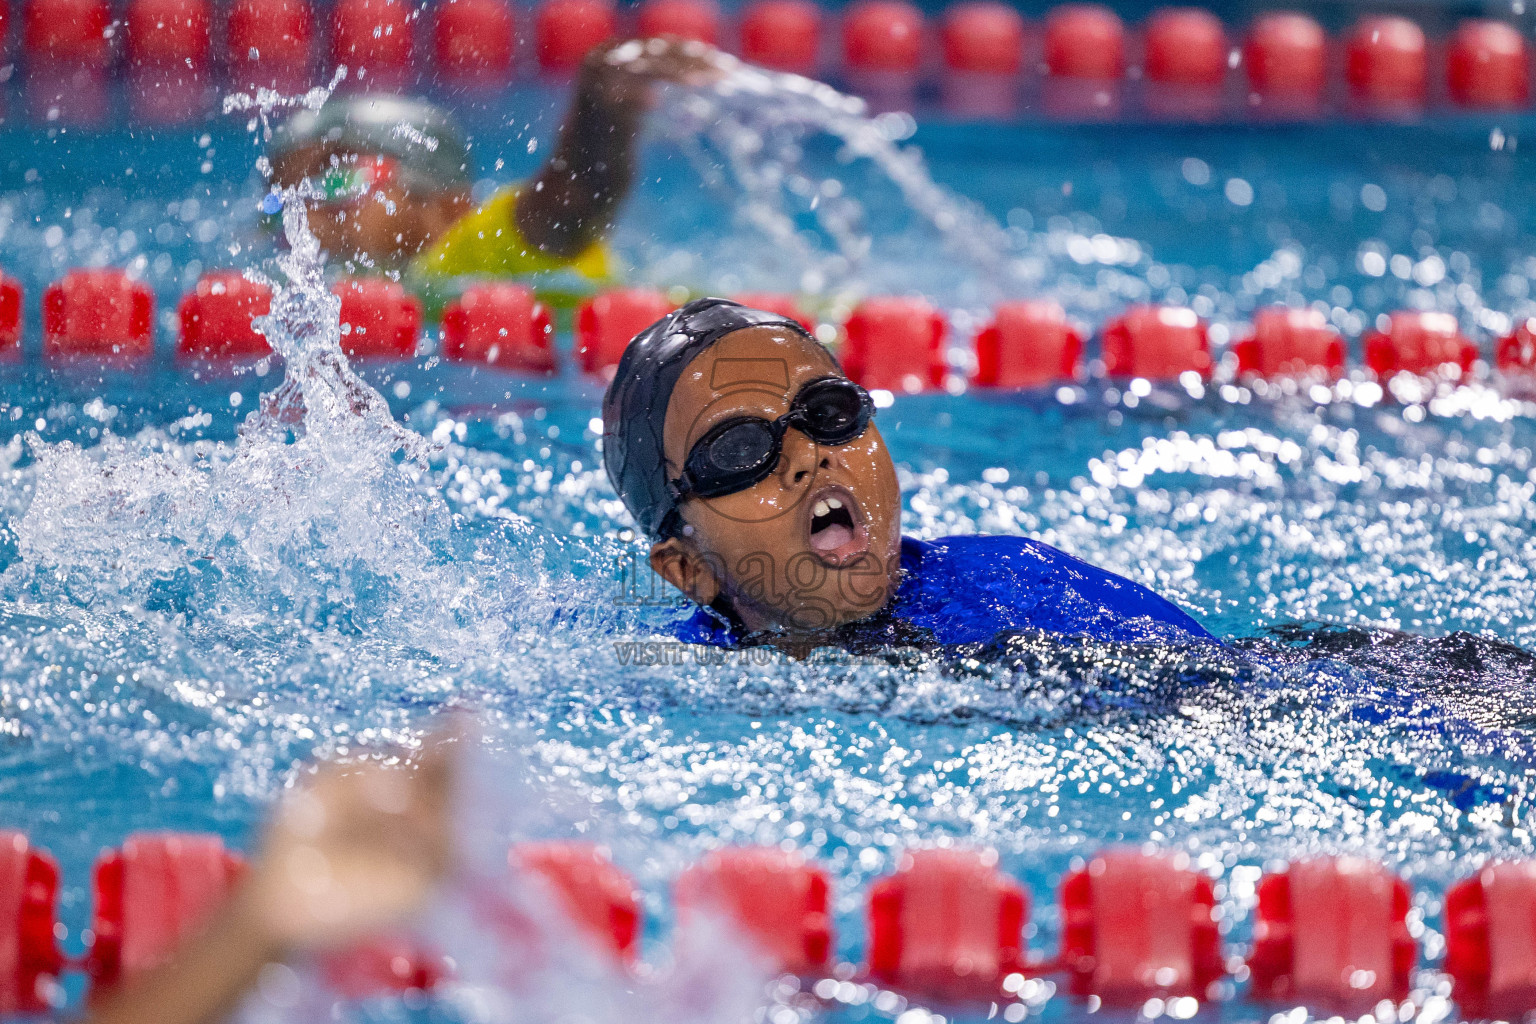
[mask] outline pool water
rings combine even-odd
[[[901,470],[909,534],[1026,533],[1160,590],[1230,642],[1222,650],[1137,650],[1019,636],[973,658],[815,658],[637,664],[630,643],[663,637],[682,609],[653,580],[601,468],[595,417],[601,386],[570,372],[540,381],[421,360],[363,370],[396,420],[432,443],[413,458],[382,412],[328,411],[324,429],[273,437],[245,420],[283,375],[279,365],[193,375],[164,357],[138,373],[48,370],[33,357],[0,375],[0,617],[0,824],[22,828],[61,860],[66,948],[79,951],[94,855],[138,828],[208,830],[248,849],[266,803],[301,759],[413,739],[430,711],[467,705],[485,719],[486,745],[520,751],[536,791],[570,798],[534,831],[601,838],[645,889],[648,955],[662,956],[672,915],[666,887],[680,868],[720,843],[795,843],[833,871],[840,953],[859,959],[863,889],[907,846],[952,842],[990,845],[1035,895],[1033,950],[1056,948],[1055,885],[1074,859],[1121,841],[1183,848],[1219,879],[1236,941],[1244,937],[1258,867],[1317,850],[1365,853],[1411,878],[1424,951],[1437,956],[1438,894],[1488,856],[1529,854],[1536,743],[1536,409],[1505,381],[1385,391],[1359,375],[1320,390],[1222,386],[1139,395],[1101,382],[1042,393],[898,396],[878,417]],[[1092,325],[1133,300],[1189,302],[1229,341],[1257,304],[1318,301],[1352,340],[1400,306],[1452,310],[1482,343],[1529,314],[1536,247],[1521,120],[1205,130],[919,125],[932,175],[1003,225],[1007,263],[989,280],[933,257],[935,241],[875,173],[808,144],[805,158],[862,199],[869,260],[832,266],[839,288],[928,292],[964,326],[1000,296],[1047,293]],[[26,284],[33,350],[42,287],[73,265],[130,265],[158,291],[168,351],[175,299],[207,268],[258,264],[272,249],[256,214],[251,142],[236,125],[216,131],[83,138],[8,127],[0,170],[0,267]],[[641,279],[702,290],[795,287],[788,268],[741,227],[723,190],[700,189],[698,160],[659,133],[616,239]],[[490,179],[509,182],[535,165],[554,107],[530,98],[527,109],[475,123],[476,149]],[[1084,1007],[1059,996],[1028,1012],[1078,1020]],[[1239,1000],[1221,1015],[1260,1019]]]

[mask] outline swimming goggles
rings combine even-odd
[[[398,161],[381,154],[357,158],[355,163],[347,162],[329,169],[317,179],[311,179],[314,186],[314,192],[326,202],[346,201],[366,197],[378,187],[395,181],[399,174]]]
[[[732,417],[712,427],[690,450],[682,476],[669,484],[675,502],[691,496],[713,498],[737,492],[752,486],[771,475],[781,456],[785,431],[792,426],[817,444],[833,446],[845,445],[865,433],[875,409],[867,390],[844,377],[828,377],[809,382],[797,393],[787,414],[775,420],[751,416]]]
[[[402,180],[400,163],[391,157],[380,155],[363,155],[340,163],[327,169],[321,174],[308,177],[304,193],[311,202],[327,205],[340,202],[350,202],[370,196],[377,187]],[[281,230],[282,201],[279,197],[275,199],[265,198],[260,208],[264,223],[273,230]]]

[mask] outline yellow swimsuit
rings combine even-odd
[[[520,186],[513,186],[500,190],[480,207],[456,221],[431,247],[412,260],[410,274],[430,286],[454,278],[554,275],[567,281],[549,280],[556,294],[570,290],[587,291],[613,280],[612,258],[606,244],[599,240],[571,259],[545,254],[523,240],[514,217]],[[544,280],[532,281],[543,293]]]

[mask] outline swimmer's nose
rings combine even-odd
[[[781,457],[777,469],[783,487],[790,488],[803,485],[814,476],[819,468],[826,468],[828,462],[820,446],[794,427],[790,427],[785,432]]]

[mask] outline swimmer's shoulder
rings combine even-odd
[[[926,540],[902,537],[903,596],[911,604],[933,608],[954,603],[991,605],[1015,626],[1037,626],[1054,632],[1083,633],[1117,639],[1139,639],[1139,623],[1170,627],[1198,638],[1215,639],[1194,618],[1170,601],[1145,586],[1033,538],[1015,535],[969,534]]]
[[[1094,575],[1104,572],[1052,546],[1029,537],[997,534],[964,534],[924,540],[903,536],[902,541],[902,567],[905,573],[923,576],[967,577],[978,580],[1001,576],[1019,584],[1047,577],[1054,579],[1058,573]]]
[[[1071,558],[1058,549],[1029,537],[998,534],[960,534],[925,540],[902,536],[902,552],[904,565],[909,556],[916,560],[934,562],[948,562],[956,560],[997,560],[1010,561],[1018,557],[1038,561],[1049,561],[1056,557]]]

